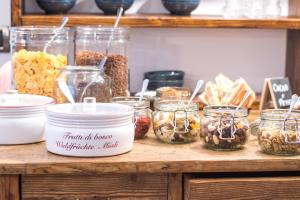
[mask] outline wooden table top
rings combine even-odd
[[[252,137],[243,150],[227,152],[207,150],[203,147],[201,141],[190,144],[178,145],[165,144],[160,142],[152,135],[145,139],[136,141],[134,148],[131,152],[121,155],[112,157],[96,158],[84,158],[66,157],[57,155],[47,152],[46,148],[44,143],[26,145],[0,146],[0,174],[50,174],[73,173],[91,174],[100,173],[178,173],[201,172],[251,172],[274,171],[300,171],[300,156],[289,156],[287,157],[266,155],[260,152],[256,138]],[[257,117],[257,113],[250,115],[251,119]]]

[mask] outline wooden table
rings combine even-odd
[[[181,145],[169,145],[161,143],[150,135],[147,139],[136,141],[133,150],[129,153],[113,157],[99,158],[77,158],[60,156],[48,153],[43,143],[28,145],[0,146],[0,186],[0,200],[20,199],[33,200],[41,199],[46,200],[60,200],[121,199],[180,200],[178,199],[231,199],[235,200],[264,199],[300,199],[300,172],[300,156],[282,157],[266,155],[260,152],[256,139],[252,137],[244,149],[239,151],[225,152],[213,151],[203,148],[200,141],[191,144]],[[253,118],[257,117],[257,113],[249,117]]]

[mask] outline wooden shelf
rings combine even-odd
[[[121,20],[120,24],[132,27],[146,27],[161,28],[165,27],[172,28],[218,28],[248,28],[283,29],[292,29],[296,30],[300,29],[300,18],[284,17],[269,19],[250,19],[246,18],[226,19],[221,16],[183,16],[161,15],[125,15]],[[70,19],[68,26],[85,25],[113,25],[116,16],[93,15],[79,14],[71,14],[73,15],[68,15]],[[57,25],[61,21],[62,15],[40,15],[27,14],[20,16],[22,25]]]

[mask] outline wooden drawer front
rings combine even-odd
[[[0,175],[0,200],[19,200],[19,176],[17,175]]]
[[[185,200],[252,200],[285,200],[300,199],[300,177],[280,177],[272,178],[241,178],[227,179],[229,178],[219,179],[191,179],[185,178],[185,187],[184,192]]]
[[[27,175],[22,177],[22,199],[27,200],[81,200],[128,199],[133,199],[162,200],[167,199],[168,188],[167,179],[167,175],[153,174],[155,175],[142,174],[136,175],[122,174],[106,175],[89,176],[85,175]]]

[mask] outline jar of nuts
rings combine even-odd
[[[294,111],[287,117],[287,110],[279,110],[275,109],[273,110],[266,110],[262,111],[261,116],[261,121],[259,126],[258,137],[258,141],[262,152],[269,154],[282,155],[294,155],[300,153],[300,138],[299,127],[298,122],[300,118],[300,111]]]
[[[196,103],[191,103],[187,106],[188,100],[182,99],[180,100],[176,97],[172,97],[166,98],[155,100],[155,111],[152,116],[153,126],[154,132],[157,138],[166,143],[175,144],[187,143],[191,142],[196,141],[199,136],[200,130],[200,116],[198,106]]]
[[[59,73],[59,69],[67,64],[67,60],[69,45],[69,29],[65,28],[59,32],[55,38],[45,50],[44,49],[46,45],[53,37],[56,33],[56,27],[12,27],[11,30],[11,39],[10,39],[12,55],[12,60],[14,75],[14,83],[18,93],[25,94],[23,93],[29,94],[42,95],[52,97],[54,97],[54,87],[55,81]]]
[[[76,27],[75,36],[75,49],[76,47],[75,57],[76,65],[83,65],[87,66],[90,65],[94,66],[99,64],[101,60],[104,56],[107,56],[107,60],[105,66],[105,73],[112,78],[112,93],[113,97],[122,96],[129,96],[129,72],[128,63],[127,48],[129,41],[129,29],[120,27],[113,30],[113,27],[95,26],[80,26]]]
[[[248,134],[249,124],[247,118],[247,110],[241,108],[237,111],[235,106],[208,106],[204,108],[204,118],[202,122],[201,137],[204,142],[206,147],[215,150],[234,150],[241,149],[245,144],[248,138]]]
[[[144,98],[139,103],[139,97],[115,97],[114,99],[113,97],[113,102],[128,105],[134,107],[134,115],[135,135],[135,139],[141,139],[145,137],[149,131],[151,126],[151,115],[152,111],[150,109],[150,102],[148,99]]]

